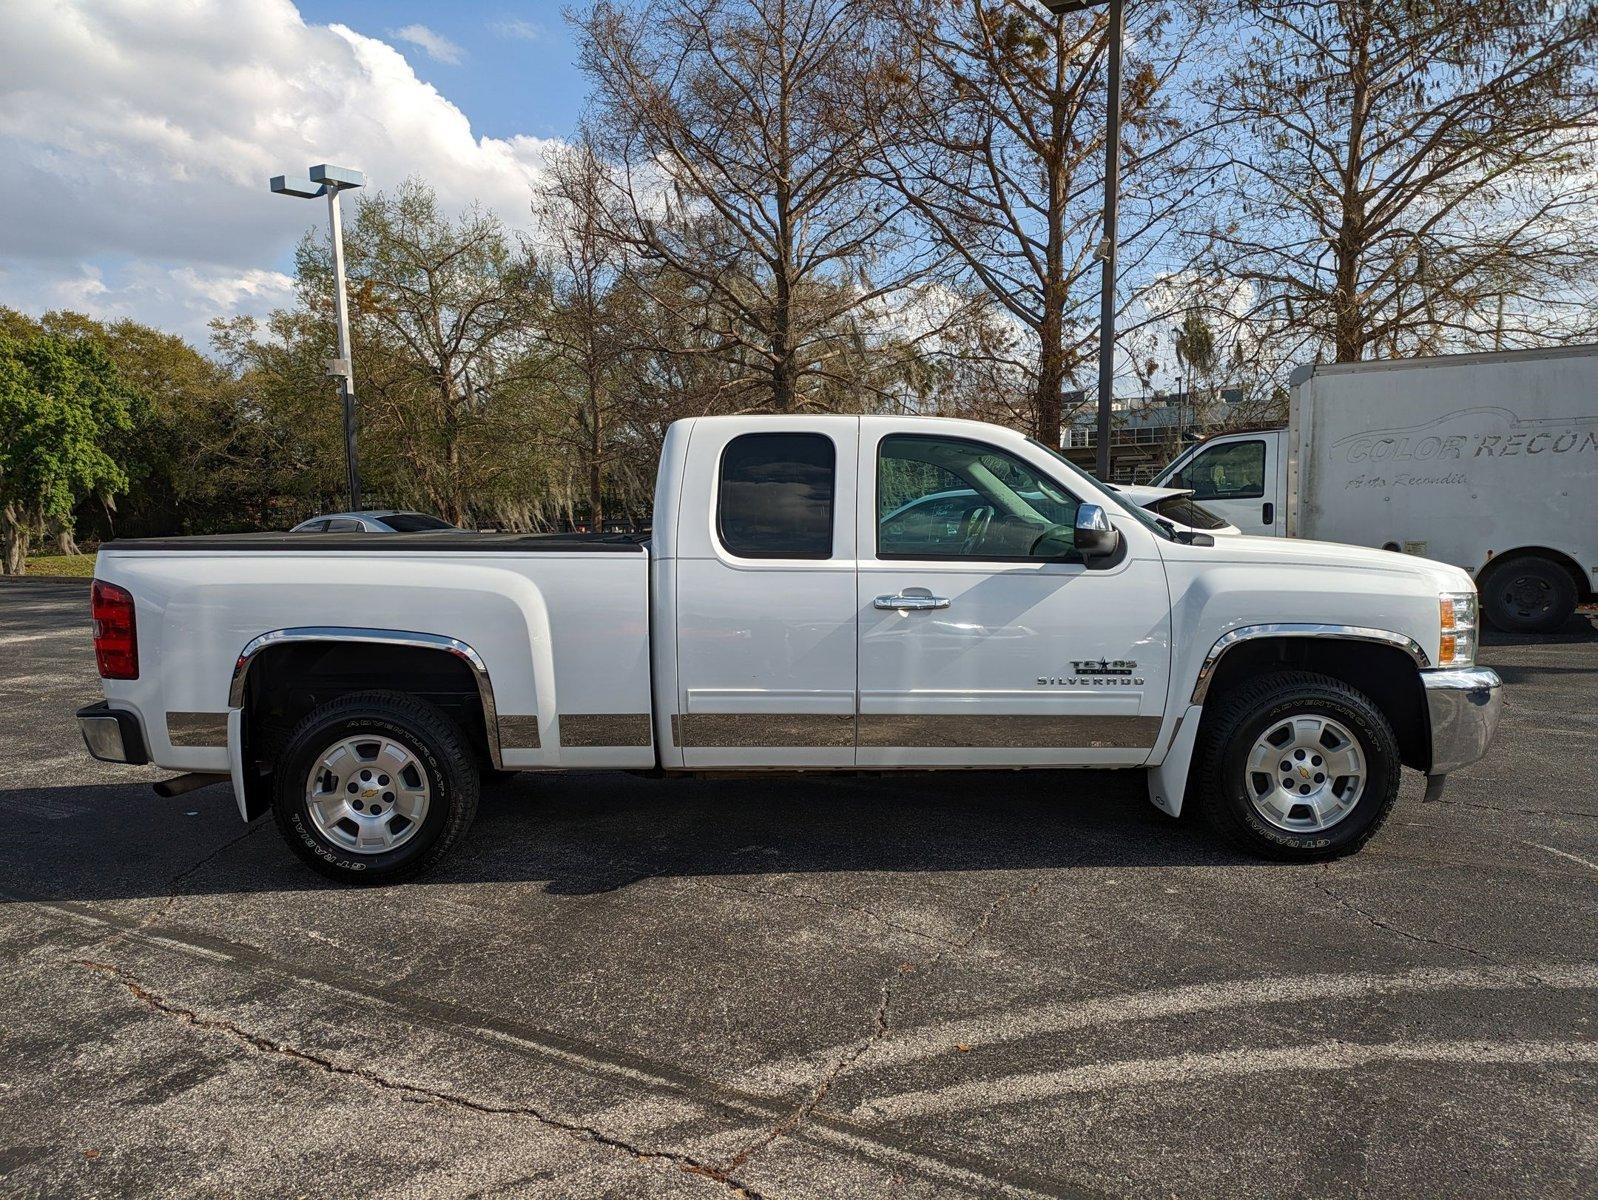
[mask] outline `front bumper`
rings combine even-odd
[[[142,765],[150,762],[138,717],[130,711],[112,709],[105,701],[79,709],[76,713],[84,743],[92,757],[102,761]]]
[[[1492,740],[1501,714],[1502,702],[1502,683],[1496,672],[1487,667],[1434,669],[1420,671],[1425,692],[1431,735],[1431,762],[1427,775],[1442,776],[1482,759]]]

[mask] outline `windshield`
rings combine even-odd
[[[382,522],[396,532],[417,532],[455,529],[453,525],[439,518],[419,513],[397,513],[381,518]]]
[[[1039,441],[1029,437],[1026,441],[1047,453],[1070,472],[1100,490],[1111,503],[1165,540],[1175,540],[1170,528],[1153,515],[1140,507],[1129,502],[1119,495],[1109,486],[1089,475],[1058,451]]]
[[[1178,495],[1159,500],[1148,506],[1150,511],[1183,525],[1200,530],[1213,530],[1227,527],[1229,523],[1218,515],[1186,496]]]

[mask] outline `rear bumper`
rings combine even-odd
[[[104,701],[78,709],[76,714],[85,745],[92,757],[102,761],[143,765],[149,762],[147,748],[137,716],[130,711],[113,709]]]
[[[1499,676],[1490,668],[1478,668],[1421,670],[1420,675],[1424,686],[1431,733],[1431,762],[1427,775],[1440,777],[1477,761],[1484,756],[1492,740],[1501,714],[1502,686]]]

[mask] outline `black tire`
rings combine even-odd
[[[443,859],[474,818],[479,798],[479,778],[474,756],[458,727],[434,705],[401,693],[374,691],[346,695],[313,711],[296,726],[278,760],[272,805],[279,829],[294,852],[316,871],[339,882],[368,885],[392,883],[419,874]],[[357,853],[331,840],[311,821],[305,784],[320,756],[335,742],[366,733],[396,738],[414,753],[416,764],[426,777],[429,804],[417,828],[396,848],[376,853]]]
[[[1374,836],[1391,811],[1398,795],[1402,764],[1395,734],[1382,712],[1364,693],[1331,677],[1303,671],[1284,671],[1261,676],[1233,688],[1216,701],[1213,713],[1206,714],[1197,763],[1198,806],[1211,826],[1235,845],[1254,854],[1283,861],[1318,861],[1354,853]],[[1249,794],[1248,756],[1258,740],[1288,716],[1299,714],[1329,717],[1343,726],[1358,744],[1366,765],[1366,786],[1349,811],[1328,828],[1314,832],[1298,832],[1276,826],[1259,814]]]
[[[1484,616],[1498,629],[1512,633],[1547,633],[1559,630],[1574,613],[1577,600],[1575,582],[1562,565],[1539,555],[1527,554],[1494,564],[1484,572],[1479,585]]]

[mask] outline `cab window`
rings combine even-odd
[[[921,435],[889,435],[879,443],[877,481],[877,555],[878,559],[995,560],[1059,559],[1075,557],[1073,528],[1078,500],[1053,480],[1016,457],[990,446],[963,439]]]
[[[1220,444],[1200,451],[1178,472],[1166,482],[1167,486],[1193,489],[1195,501],[1263,498],[1266,450],[1263,439]]]
[[[765,433],[737,436],[724,449],[720,471],[717,508],[718,529],[722,543],[729,553],[746,558],[828,559],[832,553],[835,453],[832,439],[813,433]]]

